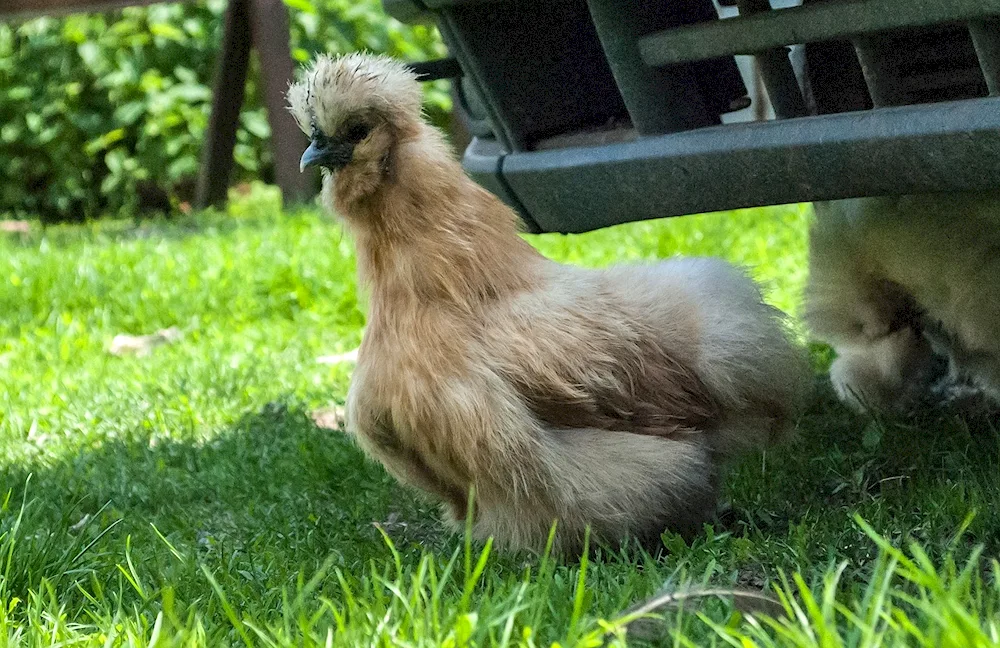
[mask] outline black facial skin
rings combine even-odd
[[[302,157],[300,165],[302,169],[312,166],[319,166],[334,172],[344,167],[352,160],[355,146],[369,135],[373,127],[372,123],[369,119],[360,118],[347,121],[339,127],[333,136],[326,135],[318,126],[314,124],[312,130],[311,144]]]

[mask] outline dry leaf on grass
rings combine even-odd
[[[149,335],[135,336],[124,334],[116,335],[108,349],[109,354],[121,356],[126,355],[144,356],[149,354],[155,347],[178,340],[181,336],[181,332],[174,326]]]
[[[28,221],[18,220],[4,220],[0,222],[0,231],[7,233],[13,233],[26,234],[30,232],[30,224]]]
[[[316,357],[316,362],[323,364],[357,363],[359,349],[355,349],[346,353]]]
[[[90,514],[86,514],[77,522],[68,528],[71,533],[77,533],[80,531],[91,521],[92,517]]]
[[[311,417],[317,427],[330,430],[343,430],[345,426],[345,412],[343,407],[335,406],[333,407],[321,408],[316,410],[311,413]]]

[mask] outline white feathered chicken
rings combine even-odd
[[[866,198],[818,203],[810,243],[810,277],[807,292],[807,320],[815,336],[833,345],[838,356],[831,368],[831,380],[841,399],[859,409],[867,407],[899,411],[930,395],[930,391],[968,383],[995,400],[1000,399],[1000,195],[988,193],[943,194]],[[942,381],[938,356],[948,359],[949,371]]]
[[[325,168],[322,198],[329,209],[341,215],[356,243],[360,279],[370,292],[368,323],[348,397],[346,422],[364,449],[400,480],[438,496],[452,521],[464,520],[471,486],[475,488],[474,529],[513,547],[543,548],[553,521],[558,520],[557,550],[578,552],[587,524],[605,542],[633,536],[655,544],[664,529],[692,531],[713,511],[721,459],[781,437],[788,430],[809,375],[802,355],[787,339],[781,314],[763,303],[755,285],[740,272],[719,260],[687,259],[647,266],[590,270],[560,265],[542,257],[518,235],[515,213],[465,175],[440,134],[421,119],[421,89],[408,67],[388,58],[354,54],[335,59],[320,57],[288,94],[291,110],[312,141],[300,164]]]

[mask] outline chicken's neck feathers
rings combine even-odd
[[[359,278],[371,294],[372,302],[410,300],[420,303],[442,301],[465,310],[475,309],[485,302],[531,286],[545,260],[518,235],[516,214],[501,201],[468,178],[437,131],[425,125],[407,140],[401,141],[393,153],[392,166],[381,188],[360,200],[344,201],[338,191],[338,206],[356,242]]]

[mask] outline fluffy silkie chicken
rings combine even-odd
[[[556,551],[579,552],[587,525],[600,540],[612,544],[631,536],[655,545],[665,529],[692,533],[713,512],[722,461],[737,452],[779,439],[791,426],[809,374],[802,354],[787,338],[782,314],[763,303],[755,285],[738,270],[716,259],[687,259],[646,266],[597,270],[563,266],[541,256],[519,236],[515,212],[466,176],[440,133],[422,120],[420,86],[405,64],[383,57],[355,54],[337,58],[320,57],[288,93],[289,107],[311,142],[300,164],[324,168],[322,202],[342,218],[356,245],[360,280],[368,292],[369,319],[347,399],[347,427],[365,451],[398,479],[442,499],[445,517],[460,525],[472,509],[474,532],[514,548],[542,549],[557,519]]]
[[[979,392],[995,401],[1000,399],[1000,193],[939,194],[865,198],[818,203],[810,241],[810,276],[807,289],[807,320],[814,335],[833,346],[838,356],[831,368],[831,380],[840,398],[857,409],[871,408],[899,412],[925,401]]]

